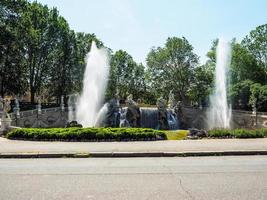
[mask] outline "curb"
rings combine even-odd
[[[263,155],[267,155],[267,150],[256,150],[252,151],[216,151],[194,152],[94,152],[72,153],[0,153],[0,159],[15,158],[15,159],[28,158],[118,158],[141,157],[190,157],[213,156],[240,156]]]

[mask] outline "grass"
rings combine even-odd
[[[174,131],[165,131],[165,133],[167,137],[168,140],[181,140],[186,138],[188,133],[190,132],[187,130],[176,130]]]

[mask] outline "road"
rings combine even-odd
[[[267,156],[232,156],[227,157],[198,157],[176,158],[103,158],[68,159],[64,158],[58,159],[0,159],[0,200],[24,200],[61,199],[66,200],[83,199],[96,200],[94,199],[109,200],[156,200],[160,199],[171,200],[187,200],[229,199],[238,200],[267,200]]]

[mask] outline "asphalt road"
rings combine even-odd
[[[162,199],[169,200],[200,199],[207,200],[211,199],[256,200],[267,200],[267,156],[245,156],[239,157],[234,156],[230,157],[198,157],[176,158],[111,158],[63,159],[0,159],[0,199],[3,200],[38,200],[47,199],[51,200],[56,199],[72,200],[76,199],[127,200],[153,200]]]

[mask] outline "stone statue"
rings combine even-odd
[[[64,96],[62,94],[60,102],[61,111],[64,112],[65,110],[64,100]]]
[[[12,121],[9,114],[8,113],[11,109],[10,103],[11,103],[9,99],[5,99],[1,101],[2,103],[3,108],[3,112],[1,120],[1,124],[0,135],[7,133],[11,128],[11,121]]]
[[[166,101],[162,98],[164,97],[160,97],[157,101],[158,115],[158,119],[159,129],[164,130],[165,130],[169,129],[168,122],[167,114],[167,110]]]
[[[172,89],[169,94],[168,107],[170,109],[174,109],[175,107],[175,103],[176,105],[174,95]]]
[[[178,128],[186,128],[184,116],[182,108],[182,102],[180,101],[178,101],[174,109],[175,112],[180,124],[180,127]]]
[[[20,107],[18,98],[16,96],[15,101],[15,108],[14,106],[13,111],[18,119],[19,115],[20,117]]]
[[[3,114],[2,119],[6,119],[4,118],[10,119],[10,115],[8,113],[11,109],[10,103],[11,103],[9,99],[4,99],[3,104]]]
[[[120,114],[121,116],[120,110],[120,106],[118,93],[116,93],[114,97],[108,102],[108,110],[105,125],[109,127],[119,127],[120,125]]]
[[[126,119],[128,122],[131,128],[132,127],[141,127],[141,116],[140,109],[137,104],[133,99],[133,97],[131,93],[127,98],[126,103],[127,106]]]
[[[4,105],[4,100],[0,95],[0,111],[3,111]]]
[[[37,106],[36,105],[38,115],[41,115],[42,113],[41,99],[41,97],[38,97],[37,100],[38,103]]]

